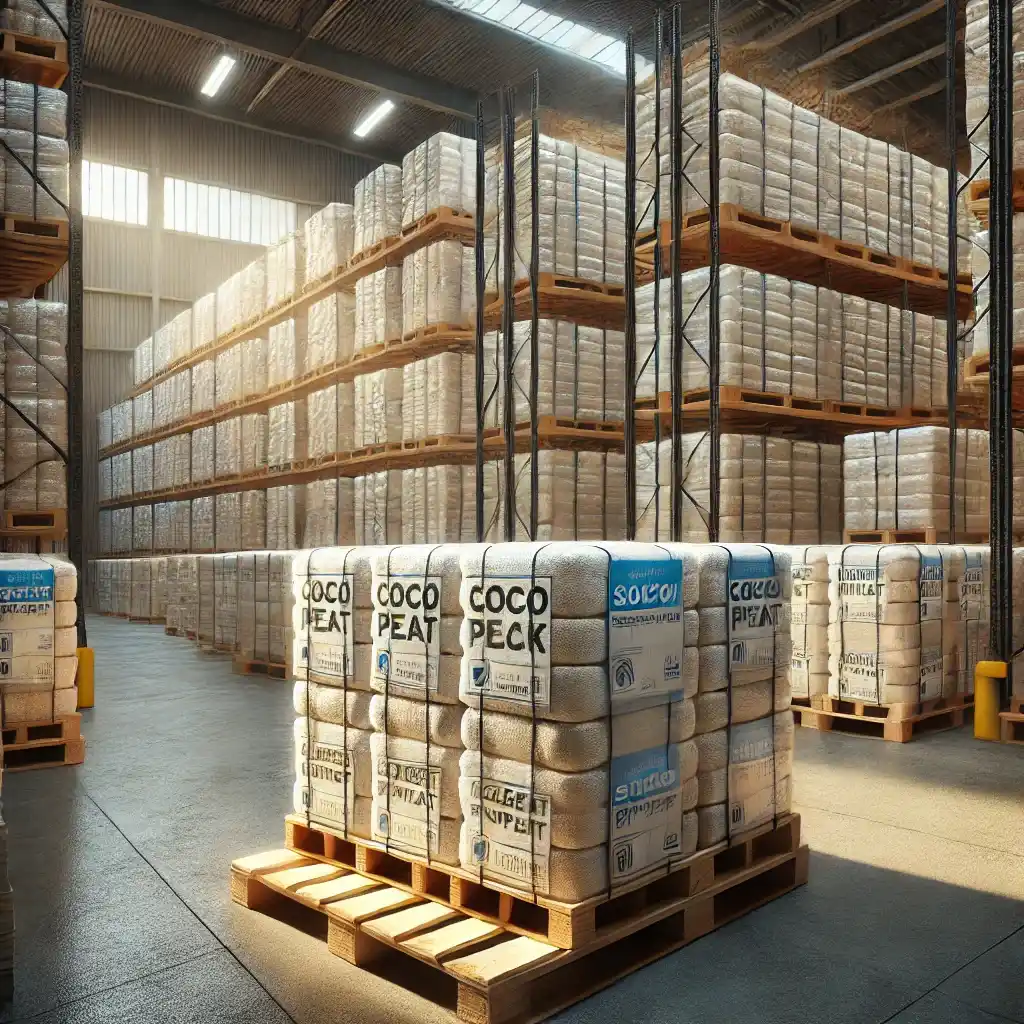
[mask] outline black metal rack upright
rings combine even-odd
[[[991,645],[994,656],[1007,665],[1006,700],[1012,687],[1013,635],[1012,581],[1013,481],[1012,368],[1013,330],[1013,57],[1010,3],[996,2],[989,7],[990,80],[989,108],[990,198],[989,211],[990,284],[989,332],[990,336],[989,411],[991,490]]]

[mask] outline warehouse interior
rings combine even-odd
[[[706,0],[633,0],[0,0],[0,724],[4,741],[0,838],[0,1021],[454,1021],[475,1024],[610,1020],[1024,1024],[1024,377],[1024,290],[1015,271],[1024,222],[1022,0]]]

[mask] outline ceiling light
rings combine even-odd
[[[389,99],[385,99],[376,107],[358,124],[354,130],[354,136],[362,138],[369,134],[390,112],[395,106],[394,102]]]
[[[236,58],[225,54],[219,57],[213,66],[201,89],[202,94],[212,98],[221,88],[236,63]]]

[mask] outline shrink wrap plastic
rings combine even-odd
[[[354,211],[351,205],[332,203],[310,216],[303,227],[305,264],[304,279],[308,285],[325,277],[346,264],[353,254],[354,228]]]
[[[358,448],[402,440],[403,422],[403,368],[389,368],[357,376],[354,381],[354,419],[355,447]]]
[[[469,353],[445,352],[403,366],[402,430],[403,440],[411,440],[444,435],[473,434],[476,428],[475,357]]]
[[[401,267],[386,267],[358,280],[355,287],[355,314],[354,351],[359,352],[366,348],[399,338],[402,334],[403,300],[402,292],[403,272]]]
[[[305,360],[306,328],[306,319],[297,320],[292,319],[286,320],[269,327],[267,371],[268,386],[272,388],[289,383],[299,375]]]
[[[354,251],[358,252],[388,237],[399,234],[402,224],[402,168],[396,165],[382,164],[354,186]]]
[[[475,316],[476,297],[474,249],[456,240],[446,240],[431,244],[405,257],[402,267],[402,330],[403,336],[432,325],[445,324],[468,326]]]
[[[353,384],[349,382],[337,384],[311,393],[306,397],[306,416],[308,432],[307,445],[307,458],[321,460],[330,455],[354,450],[357,446],[354,442]]]
[[[307,438],[306,403],[300,400],[271,407],[268,412],[268,465],[270,469],[279,469],[287,467],[306,458]]]
[[[352,294],[347,292],[337,292],[309,307],[308,322],[303,372],[311,371],[351,359],[353,353],[355,326],[355,300]]]
[[[273,309],[292,298],[302,290],[304,284],[305,258],[305,233],[300,230],[287,236],[279,242],[268,247],[266,257],[266,309]]]
[[[153,345],[152,338],[147,338],[134,349],[134,383],[136,387],[148,382],[153,375]]]
[[[457,212],[476,213],[476,141],[446,133],[439,133],[421,143],[402,159],[402,227],[409,225],[430,212],[445,206]]]
[[[66,0],[46,0],[45,5],[37,0],[5,0],[0,12],[0,28],[49,40],[60,41],[67,38],[68,25]]]

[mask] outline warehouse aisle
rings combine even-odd
[[[319,940],[230,903],[227,873],[231,859],[280,844],[291,799],[291,686],[280,681],[232,675],[228,658],[204,654],[157,628],[92,617],[89,637],[96,650],[97,708],[86,715],[87,759],[83,768],[22,773],[4,778],[3,803],[10,830],[10,869],[16,904],[16,986],[14,1006],[0,1020],[102,1024],[127,1021],[326,1024],[342,1021],[430,1024],[452,1019],[430,1001],[333,958]],[[810,884],[559,1015],[566,1024],[603,1021],[696,1022],[898,1022],[908,1024],[975,1024],[1024,1020],[1024,750],[975,743],[966,731],[938,734],[904,746],[800,730],[797,751],[797,797],[812,855]],[[405,983],[429,984],[432,972],[412,974],[402,965]]]

